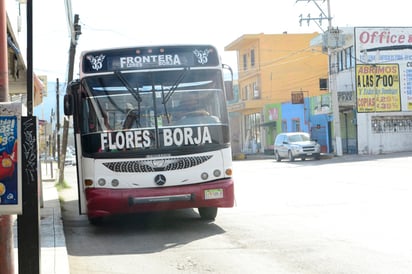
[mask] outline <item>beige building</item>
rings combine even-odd
[[[301,91],[304,96],[314,96],[327,93],[328,63],[328,56],[323,53],[320,46],[311,46],[311,40],[320,35],[318,33],[304,34],[245,34],[225,47],[225,51],[237,51],[238,65],[238,100],[229,103],[229,111],[231,119],[232,141],[232,148],[234,153],[251,153],[262,152],[262,148],[270,146],[262,136],[262,126],[272,126],[263,119],[263,110],[265,105],[272,103],[281,103],[291,101],[292,92]]]
[[[7,50],[8,54],[7,58],[8,64],[8,90],[10,98],[10,101],[19,101],[26,105],[27,85],[27,70],[25,56],[26,48],[20,48],[21,41],[25,43],[27,39],[26,35],[23,35],[22,30],[27,23],[25,16],[22,15],[22,10],[26,9],[25,1],[6,0],[7,11],[6,9],[7,17]],[[45,81],[48,81],[44,78],[34,75],[33,82],[33,107],[41,104],[44,90],[45,91]]]

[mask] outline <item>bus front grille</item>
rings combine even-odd
[[[177,158],[171,158],[159,159],[149,160],[151,159],[129,161],[113,162],[108,162],[102,164],[112,171],[117,172],[153,172],[174,170],[178,170],[190,168],[196,166],[205,162],[209,160],[213,156],[208,155],[206,156],[197,156]]]

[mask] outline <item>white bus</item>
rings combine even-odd
[[[104,217],[117,214],[190,208],[197,208],[201,219],[215,220],[218,207],[234,207],[234,183],[232,177],[232,160],[228,119],[225,94],[224,67],[215,48],[209,45],[162,46],[110,49],[82,52],[80,59],[80,78],[69,84],[64,100],[64,114],[73,116],[73,121],[77,163],[80,214],[87,214],[91,224],[99,224]]]

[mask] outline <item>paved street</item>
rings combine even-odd
[[[412,222],[409,217],[412,206],[412,186],[408,175],[412,162],[412,153],[401,153],[388,156],[347,156],[317,161],[276,162],[271,159],[234,161],[236,188],[236,207],[229,209],[220,209],[216,221],[212,223],[200,221],[196,210],[187,210],[113,218],[100,227],[94,227],[88,224],[87,218],[78,215],[75,186],[61,193],[64,200],[62,211],[71,273],[163,273],[302,273],[306,274],[355,273],[367,274],[412,273]],[[66,181],[74,174],[74,167],[66,167]]]

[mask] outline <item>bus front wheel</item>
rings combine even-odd
[[[95,225],[93,226],[98,226],[102,225],[103,221],[103,217],[89,217],[88,219],[90,224]]]
[[[201,219],[206,220],[214,220],[216,218],[218,209],[217,207],[200,207],[202,208],[198,208],[199,216],[200,214]]]

